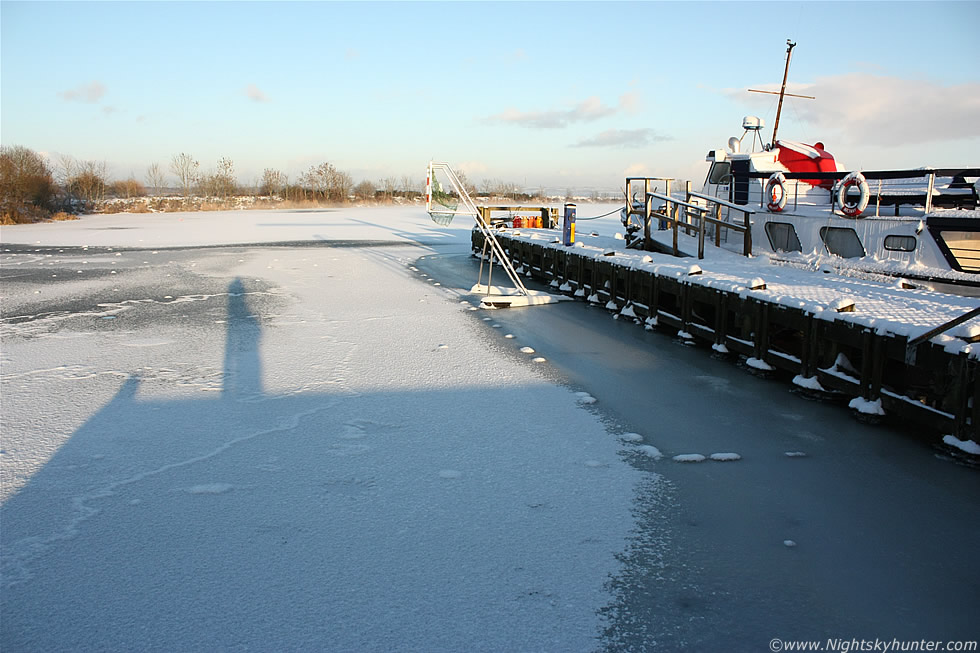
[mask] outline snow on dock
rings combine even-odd
[[[550,230],[502,230],[498,237],[516,264],[558,289],[646,325],[676,328],[679,338],[704,340],[716,351],[729,351],[745,357],[749,366],[761,372],[785,370],[799,379],[797,385],[811,390],[840,392],[851,397],[850,408],[865,416],[877,418],[889,414],[909,415],[932,431],[976,441],[980,413],[980,318],[967,319],[936,334],[930,332],[979,308],[980,299],[912,288],[898,279],[882,282],[841,275],[827,267],[814,271],[776,264],[769,258],[747,258],[716,248],[703,260],[625,249],[622,239],[594,234],[580,235],[572,247],[560,244]],[[481,252],[480,236],[473,232],[473,252]]]

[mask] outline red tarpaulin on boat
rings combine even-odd
[[[776,142],[776,148],[778,148],[777,161],[794,173],[819,172],[838,172],[837,165],[833,155],[823,149],[823,144],[819,142],[812,146],[797,142],[780,140]],[[830,189],[833,184],[833,180],[801,179],[805,183]]]

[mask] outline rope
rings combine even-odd
[[[614,213],[620,212],[622,209],[622,207],[614,209],[614,210],[602,215],[584,218],[582,217],[576,217],[576,221],[592,220],[600,218],[605,217]]]

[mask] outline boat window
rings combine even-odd
[[[865,256],[865,250],[857,234],[853,228],[833,227],[820,227],[820,237],[826,246],[829,252],[843,258],[859,258]]]
[[[802,251],[802,247],[796,231],[793,225],[789,223],[777,222],[767,222],[765,225],[765,230],[773,250],[787,252]]]
[[[961,270],[969,272],[980,272],[980,232],[970,231],[941,230],[940,234],[942,239],[959,265]]]
[[[733,161],[733,171],[734,181],[731,194],[733,202],[740,205],[747,205],[749,201],[750,185],[750,181],[748,175],[750,167],[749,159]]]
[[[713,163],[709,171],[708,180],[709,184],[730,184],[730,172],[731,164],[727,161],[723,162],[717,162]]]
[[[917,243],[915,236],[889,235],[884,239],[884,249],[891,251],[911,252],[915,250]]]

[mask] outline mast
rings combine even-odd
[[[788,70],[790,62],[792,49],[797,45],[787,38],[787,54],[783,80],[780,92],[754,89],[748,89],[749,92],[768,94],[775,95],[779,95],[779,99],[773,132],[772,143],[770,147],[775,147],[777,133],[784,97],[792,97],[808,99],[815,99],[813,96],[801,95],[790,93],[786,93],[786,85],[788,77]]]
[[[797,44],[787,38],[787,53],[784,72],[781,89],[779,94],[779,98],[773,131],[772,142],[772,147],[775,147],[777,134],[783,102],[785,94],[789,66],[793,49]]]

